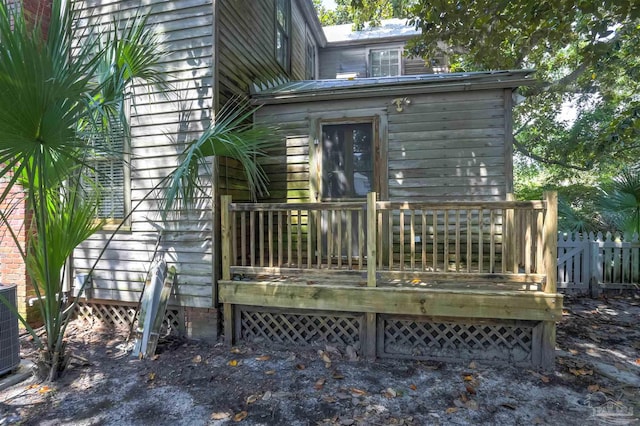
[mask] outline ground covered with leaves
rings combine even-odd
[[[172,338],[162,343],[155,358],[144,360],[132,359],[125,351],[126,332],[104,332],[75,328],[70,335],[69,347],[77,356],[59,382],[48,384],[27,381],[0,392],[0,425],[211,425],[401,425],[554,424],[575,425],[598,424],[640,424],[640,300],[637,296],[597,299],[565,299],[566,312],[558,328],[558,354],[555,371],[545,372],[471,362],[463,364],[390,360],[362,361],[351,351],[329,345],[295,350],[254,345],[240,345],[234,348]],[[34,357],[29,341],[23,341],[23,357]]]

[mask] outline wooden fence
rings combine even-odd
[[[599,234],[560,233],[558,237],[558,288],[573,293],[597,295],[601,289],[627,289],[640,288],[640,240],[637,234],[624,236],[617,234]]]

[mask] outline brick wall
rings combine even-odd
[[[52,0],[22,0],[22,5],[25,16],[31,22],[42,22],[42,33],[46,34],[48,30],[48,24],[51,16]]]
[[[16,242],[12,236],[6,223],[0,221],[0,284],[17,284],[17,291],[18,311],[33,325],[37,325],[39,321],[39,314],[36,307],[28,307],[28,300],[35,297],[35,292],[30,284],[25,265]],[[9,213],[9,225],[15,234],[22,251],[26,245],[27,229],[30,215],[27,211],[25,197],[21,188],[14,186],[5,201],[0,204],[0,208],[5,214]],[[8,178],[1,178],[0,183],[0,193],[5,190]]]

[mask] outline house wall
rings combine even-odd
[[[310,31],[297,1],[291,1],[291,71],[283,69],[276,59],[275,52],[275,0],[254,1],[250,0],[237,0],[235,1],[217,1],[217,37],[218,41],[217,58],[217,80],[220,93],[219,105],[223,105],[226,100],[237,95],[244,96],[248,95],[253,84],[273,84],[273,82],[291,80],[302,80],[305,76],[306,46],[306,34]]]
[[[411,102],[400,113],[387,97],[374,97],[351,100],[323,101],[264,106],[256,115],[258,121],[280,125],[283,134],[281,147],[273,150],[263,163],[271,180],[271,201],[315,201],[320,180],[318,171],[322,170],[319,145],[314,144],[323,120],[336,120],[344,122],[359,118],[372,117],[379,123],[380,157],[377,174],[381,180],[378,190],[383,198],[399,201],[426,200],[494,200],[503,199],[512,186],[511,151],[510,127],[511,119],[510,90],[496,89],[462,92],[451,92],[415,95],[407,94]]]
[[[370,49],[379,49],[396,48],[403,49],[404,45],[404,41],[395,41],[395,42],[368,44],[362,44],[350,46],[327,47],[320,49],[319,54],[320,67],[319,68],[319,79],[334,79],[340,74],[351,73],[355,73],[357,78],[370,77],[369,56]],[[435,73],[435,70],[421,58],[402,56],[401,75],[408,75]]]
[[[195,138],[210,124],[213,105],[213,5],[211,0],[180,0],[154,1],[152,7],[140,6],[140,1],[118,0],[85,0],[76,2],[83,18],[78,21],[78,35],[88,26],[110,21],[115,15],[124,18],[150,11],[149,23],[156,24],[163,35],[167,55],[161,64],[172,90],[162,93],[158,89],[136,86],[130,114],[131,152],[131,205],[137,208],[131,218],[130,225],[117,234],[105,252],[94,273],[93,298],[137,302],[147,274],[160,230],[165,229],[159,249],[168,251],[168,260],[178,268],[178,280],[174,298],[170,303],[190,307],[212,307],[211,201],[206,194],[188,212],[173,216],[165,223],[161,222],[157,200],[162,194],[152,189],[176,166],[178,153],[184,149],[186,142]],[[75,272],[85,272],[91,267],[110,235],[107,230],[89,239],[75,250],[73,264]],[[209,179],[204,178],[203,185],[210,187]]]

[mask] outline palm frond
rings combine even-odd
[[[249,191],[254,198],[268,193],[268,179],[259,162],[259,158],[264,157],[267,149],[274,146],[277,142],[277,133],[274,128],[251,123],[251,119],[257,108],[253,106],[245,99],[233,99],[221,109],[216,118],[216,122],[206,129],[200,137],[188,144],[180,158],[180,164],[172,174],[163,199],[162,209],[165,218],[169,210],[178,207],[183,207],[194,202],[196,192],[207,190],[202,188],[199,183],[200,171],[205,159],[212,156],[228,157],[239,161],[244,170]]]

